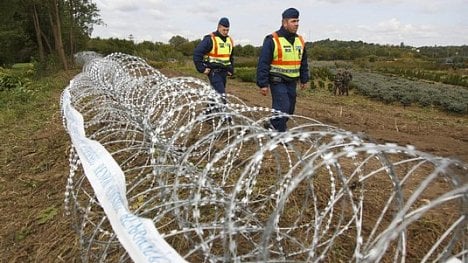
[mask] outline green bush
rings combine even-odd
[[[468,113],[468,91],[465,87],[448,85],[440,83],[430,83],[426,81],[415,81],[393,76],[391,77],[373,73],[355,72],[353,79],[353,85],[359,94],[388,103],[398,102],[404,105],[418,104],[424,107],[430,106],[439,108],[445,111],[464,114]]]
[[[237,68],[236,66],[235,73],[235,77],[245,82],[256,82],[256,70],[255,68],[247,67],[241,67]]]
[[[15,73],[14,71],[8,70],[0,70],[0,91],[3,91],[16,89],[23,88],[29,85],[31,81],[30,80],[26,75],[30,72],[26,71],[25,70],[26,74],[20,74],[23,72]]]
[[[245,59],[241,60],[236,60],[235,63],[235,67],[238,68],[256,68],[257,66],[257,59]]]
[[[325,88],[325,84],[324,81],[320,80],[318,82],[319,88],[324,89]]]
[[[468,111],[467,107],[467,103],[459,102],[454,101],[454,102],[449,103],[444,107],[447,111],[451,112],[460,113],[467,113]]]
[[[326,67],[312,67],[310,70],[310,76],[314,79],[319,79],[328,80],[326,79],[333,80],[334,78],[334,74]]]
[[[433,99],[429,94],[425,94],[417,98],[417,102],[422,106],[424,107],[432,105],[434,102],[433,103]]]
[[[316,90],[317,88],[317,87],[314,82],[315,81],[311,81],[310,84],[310,89],[312,90]]]

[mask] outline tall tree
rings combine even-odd
[[[58,0],[50,0],[48,1],[49,7],[49,19],[54,39],[55,49],[59,58],[60,59],[64,69],[68,71],[68,64],[63,44],[62,37],[62,28],[60,14],[61,16]]]
[[[66,7],[64,14],[67,18],[65,22],[69,31],[67,32],[68,38],[68,49],[70,57],[74,55],[81,45],[82,47],[89,38],[93,30],[93,26],[96,25],[103,24],[102,20],[101,20],[99,15],[99,11],[95,3],[85,0],[68,0],[64,2]]]
[[[25,55],[25,51],[33,49],[32,42],[28,34],[27,25],[27,16],[19,6],[19,0],[9,0],[7,1],[0,1],[0,66],[11,65],[17,61],[24,60]]]
[[[42,38],[42,32],[40,24],[39,14],[35,3],[32,1],[30,10],[34,26],[35,31],[36,41],[38,47],[39,61],[44,63],[45,59],[45,52],[43,43]]]
[[[177,48],[179,46],[185,43],[189,42],[189,40],[179,35],[178,35],[171,37],[171,39],[169,40],[169,44]]]
[[[46,57],[54,53],[66,70],[70,60],[74,53],[84,46],[89,38],[93,29],[93,25],[102,23],[99,17],[99,11],[95,3],[90,0],[0,0],[0,65],[13,62],[19,60],[20,55],[25,58],[38,57],[40,62],[44,62]]]

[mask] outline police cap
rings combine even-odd
[[[297,9],[293,8],[289,8],[287,9],[282,13],[282,17],[283,19],[292,18],[299,18],[299,11]]]
[[[229,27],[230,25],[228,18],[224,17],[222,17],[219,21],[219,23],[217,24],[221,25],[225,27]]]

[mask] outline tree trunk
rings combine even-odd
[[[58,55],[62,63],[65,70],[68,70],[68,64],[63,45],[61,28],[60,17],[57,0],[52,0],[51,2],[52,6],[49,10],[49,17],[53,34],[54,36],[55,48]]]
[[[32,16],[35,30],[37,45],[38,43],[39,60],[41,63],[44,62],[45,58],[44,46],[43,45],[41,35],[42,29],[41,31],[39,19],[37,11],[35,4],[33,4]]]
[[[74,33],[75,21],[74,0],[69,0],[70,26],[69,35],[70,55],[69,55],[71,59],[73,64],[74,64],[74,55],[76,52],[76,46],[75,42]]]
[[[47,54],[48,54],[52,53],[54,49],[53,49],[51,44],[50,43],[48,36],[46,35],[45,34],[42,30],[41,32],[40,32],[44,42],[45,42],[46,45],[48,49],[46,50],[48,50]]]

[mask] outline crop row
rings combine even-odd
[[[468,89],[460,86],[456,86],[439,83],[433,83],[421,81],[416,81],[405,79],[400,77],[388,76],[374,73],[364,72],[353,72],[353,87],[362,95],[388,103],[393,103],[398,102],[406,106],[413,104],[418,104],[424,107],[430,106],[439,107],[445,111],[465,114],[468,113]]]

